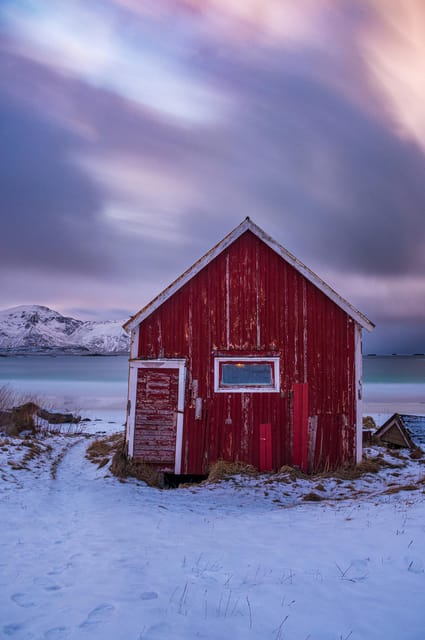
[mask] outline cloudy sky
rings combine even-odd
[[[0,303],[3,308],[20,304],[43,304],[81,318],[124,318],[136,311],[247,216],[251,218],[376,323],[377,328],[366,340],[366,352],[425,352],[425,2],[417,0],[135,0],[2,0],[0,8]]]

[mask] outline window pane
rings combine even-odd
[[[271,386],[273,383],[272,369],[273,363],[255,363],[242,362],[238,363],[222,363],[221,385],[236,385]]]

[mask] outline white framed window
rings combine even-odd
[[[279,392],[280,388],[280,380],[279,357],[214,357],[214,391],[218,393],[269,392]]]

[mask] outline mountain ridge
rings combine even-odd
[[[122,322],[113,320],[95,321],[85,321],[64,315],[43,305],[21,305],[0,310],[0,353],[7,355],[17,353],[21,354],[52,353],[112,354],[127,353],[129,349],[129,337],[122,327]]]

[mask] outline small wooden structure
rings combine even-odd
[[[163,472],[178,474],[205,474],[212,463],[220,459],[249,463],[262,470],[272,470],[284,465],[295,465],[306,471],[333,468],[362,459],[361,380],[362,376],[361,329],[372,330],[373,324],[308,268],[246,217],[242,223],[124,325],[131,335],[128,408],[126,438],[129,457],[147,462]]]
[[[408,448],[412,450],[420,447],[425,449],[425,416],[408,415],[395,413],[375,432],[374,437],[377,442],[385,444],[392,447],[401,448]]]

